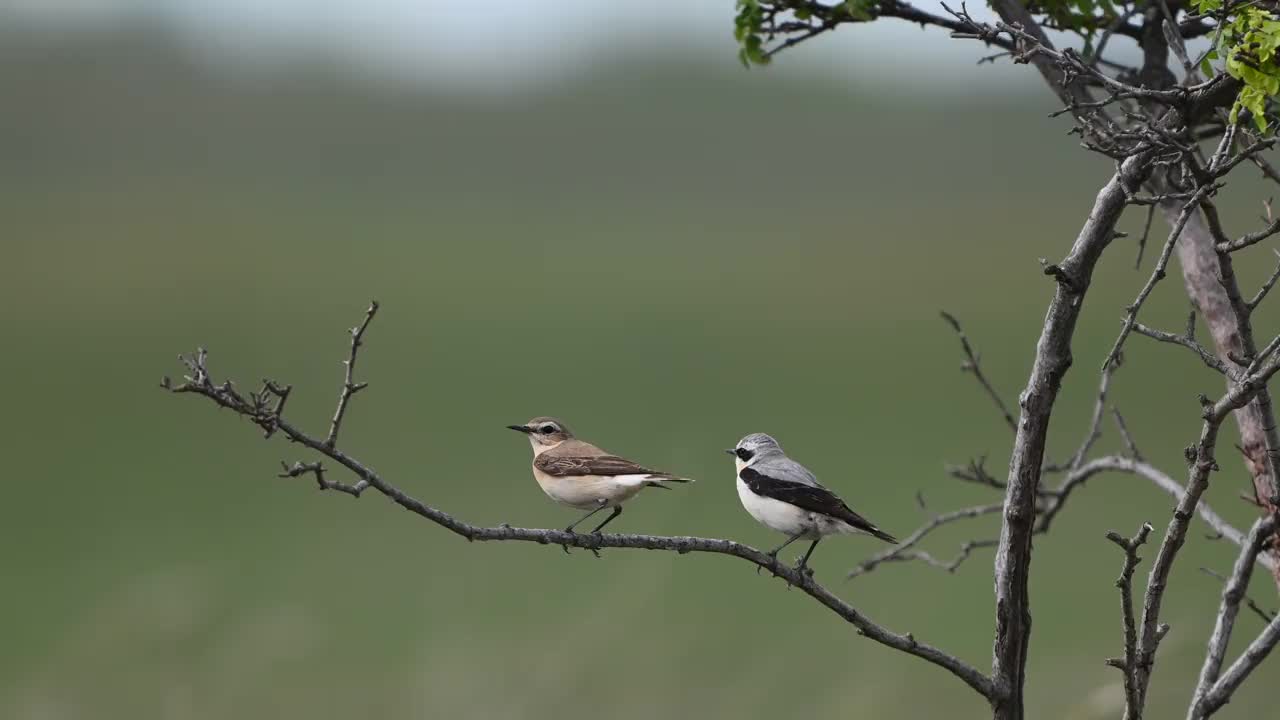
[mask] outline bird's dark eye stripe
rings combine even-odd
[[[754,453],[750,450],[743,448],[737,448],[735,452],[736,456],[740,459],[744,461],[748,460],[752,457]]]

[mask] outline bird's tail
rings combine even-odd
[[[897,544],[898,540],[892,535],[874,526],[872,526],[867,532],[875,537],[891,544]]]
[[[691,483],[696,481],[694,479],[681,477],[667,474],[660,474],[656,473],[645,477],[645,486],[670,490],[671,488],[664,483],[668,482],[681,483]]]

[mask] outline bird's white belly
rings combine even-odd
[[[558,503],[581,509],[588,509],[617,506],[634,496],[645,486],[645,478],[641,476],[578,476],[558,477],[545,474],[535,469],[535,478],[546,495]]]
[[[821,536],[852,531],[846,523],[819,513],[807,511],[791,504],[756,494],[739,477],[736,481],[740,501],[749,514],[761,524],[775,531],[791,536],[799,535],[811,539],[816,539]]]

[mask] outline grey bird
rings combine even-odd
[[[797,569],[804,571],[814,550],[824,536],[840,534],[868,534],[890,543],[898,542],[893,536],[883,531],[854,511],[834,493],[820,484],[812,472],[786,455],[777,441],[767,434],[755,433],[743,437],[735,447],[725,451],[735,456],[736,482],[739,497],[745,509],[759,523],[788,537],[787,541],[767,554],[776,560],[777,552],[802,537],[813,541],[797,565]]]

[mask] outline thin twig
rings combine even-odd
[[[950,476],[963,481],[998,489],[1004,489],[1005,483],[997,479],[986,470],[985,466],[986,456],[984,455],[974,459],[970,459],[966,466],[948,464],[945,468],[946,473]]]
[[[1068,467],[1073,470],[1080,466],[1096,441],[1100,438],[1102,418],[1105,410],[1107,397],[1114,372],[1121,365],[1117,357],[1117,362],[1108,363],[1103,367],[1094,409],[1084,439],[1071,460]]]
[[[983,372],[980,365],[980,358],[971,345],[958,320],[952,315],[945,311],[940,311],[940,315],[953,329],[959,337],[966,360],[961,367],[962,371],[971,372],[992,400],[1008,426],[1016,432],[1017,426],[1016,421],[1006,405]]]
[[[941,526],[961,520],[997,513],[1003,508],[1001,503],[970,507],[932,516],[930,520],[900,541],[898,545],[878,553],[860,563],[847,573],[846,578],[850,579],[869,573],[883,563],[907,560],[921,560],[929,564],[949,572],[954,572],[974,548],[993,546],[995,541],[971,541],[962,545],[960,554],[952,561],[944,563],[938,561],[926,553],[912,550],[916,545],[928,535]]]
[[[1261,287],[1257,293],[1247,304],[1250,311],[1255,310],[1267,296],[1280,277],[1280,262],[1278,262],[1276,267]],[[1273,249],[1273,253],[1280,259],[1280,249]]]
[[[321,462],[313,462],[307,463],[295,462],[292,466],[281,460],[283,471],[277,477],[286,478],[295,478],[308,473],[313,473],[320,490],[336,490],[357,497],[369,486],[363,479],[352,485],[330,480],[326,476],[326,469]]]
[[[358,351],[362,344],[363,336],[379,307],[378,301],[372,301],[361,324],[350,330],[351,340],[349,355],[344,362],[345,370],[345,375],[337,406],[333,416],[328,434],[324,441],[325,445],[331,448],[335,447],[341,424],[350,400],[353,395],[367,387],[368,383],[354,383],[354,372]]]
[[[1224,375],[1228,378],[1235,378],[1237,372],[1197,342],[1193,334],[1189,332],[1182,335],[1176,335],[1149,327],[1139,322],[1135,322],[1133,326],[1133,332],[1159,341],[1183,346],[1193,351],[1206,366]]]
[[[1134,265],[1135,270],[1140,269],[1142,261],[1152,225],[1154,214],[1157,204],[1152,202],[1147,208],[1147,212],[1143,230],[1138,242],[1138,250]]]
[[[1201,199],[1212,191],[1213,186],[1201,186],[1184,206],[1165,243],[1160,256],[1152,273],[1134,301],[1126,309],[1124,323],[1121,331],[1103,364],[1104,368],[1116,361],[1128,335],[1135,325],[1138,312],[1158,282],[1165,278],[1167,266],[1176,243],[1192,213],[1196,211]]]
[[[1278,615],[1277,611],[1270,611],[1263,608],[1254,600],[1246,594],[1243,601],[1247,607],[1265,623],[1271,622]],[[1216,579],[1225,585],[1229,580],[1229,578],[1211,568],[1201,567],[1200,571]]]
[[[1127,449],[1131,458],[1138,462],[1143,462],[1144,459],[1135,442],[1122,415],[1118,409],[1113,407],[1112,411],[1117,425],[1118,430]]]

